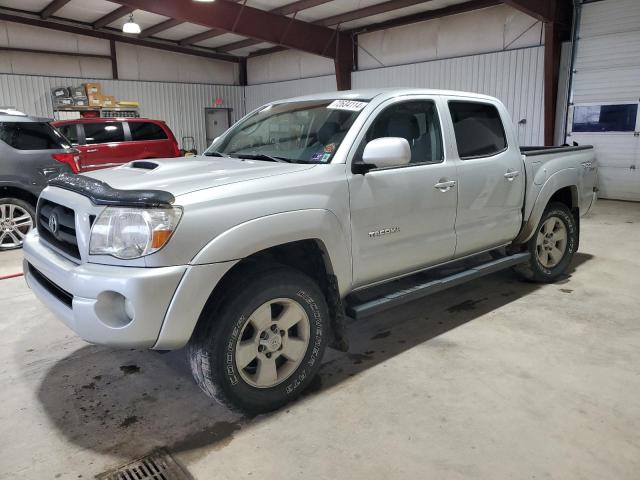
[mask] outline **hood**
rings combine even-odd
[[[316,165],[279,163],[253,160],[243,160],[234,158],[197,156],[186,158],[182,157],[170,159],[139,160],[114,168],[89,172],[84,175],[100,180],[117,189],[149,189],[166,191],[177,196],[203,189],[271,176],[296,172],[312,168]]]

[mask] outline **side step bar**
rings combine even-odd
[[[388,293],[362,303],[353,305],[347,305],[346,312],[349,317],[360,319],[394,307],[438,292],[484,276],[529,261],[530,252],[524,252],[491,261],[448,276],[429,281]]]

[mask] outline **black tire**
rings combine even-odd
[[[193,375],[197,383],[206,394],[229,408],[251,414],[265,413],[277,409],[299,396],[311,382],[319,370],[328,339],[329,315],[324,295],[312,279],[300,272],[288,267],[277,266],[260,271],[259,269],[234,280],[223,292],[222,299],[213,299],[205,309],[188,347],[188,354]],[[260,306],[274,299],[287,299],[296,302],[305,312],[309,321],[308,341],[305,352],[295,370],[274,386],[269,388],[260,388],[245,381],[236,363],[236,345],[249,318]]]
[[[571,262],[574,254],[577,249],[579,237],[578,230],[578,226],[572,213],[566,205],[561,203],[553,203],[548,205],[532,237],[526,244],[526,250],[531,253],[531,257],[529,261],[515,267],[514,270],[522,277],[528,281],[540,283],[552,283],[565,273]],[[538,244],[538,236],[546,222],[555,216],[563,224],[566,231],[566,244],[560,261],[551,267],[545,266],[542,262],[538,254],[544,247],[541,248]]]
[[[10,235],[2,236],[5,232],[5,226],[3,223],[3,218],[4,212],[0,210],[0,251],[6,251],[21,248],[23,242],[19,235],[19,233],[24,235],[33,228],[36,226],[36,215],[35,208],[29,203],[21,199],[9,197],[0,198],[0,205],[14,205],[27,213],[31,218],[31,227],[27,228],[19,228],[19,232],[12,228],[13,235],[20,239],[19,245],[13,245],[16,243]],[[11,246],[8,242],[11,241]]]

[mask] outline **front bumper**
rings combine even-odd
[[[26,281],[37,297],[60,319],[86,341],[101,344],[150,348],[155,345],[174,294],[187,270],[188,266],[175,266],[156,268],[140,268],[83,263],[76,264],[49,248],[35,231],[29,235],[24,243],[24,270]]]

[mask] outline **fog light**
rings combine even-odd
[[[96,314],[99,320],[108,327],[115,328],[121,328],[126,326],[132,322],[134,311],[130,301],[125,298],[122,294],[111,291],[100,292],[97,298],[94,308]]]

